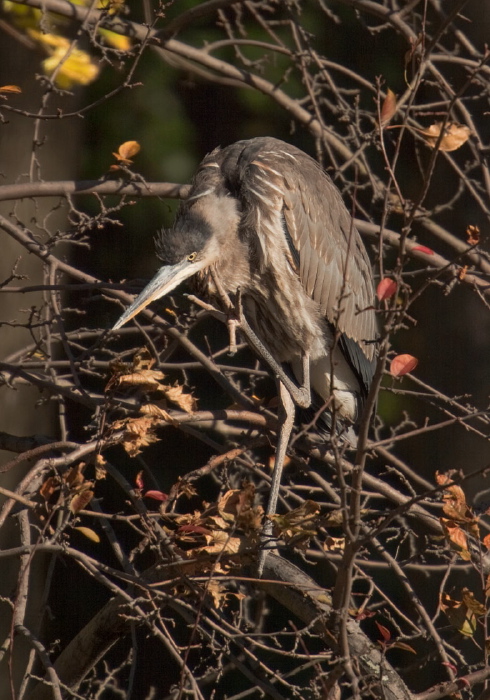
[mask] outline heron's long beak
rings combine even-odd
[[[113,327],[113,330],[119,329],[127,322],[135,316],[153,301],[162,297],[174,289],[180,283],[197,272],[198,268],[186,259],[174,265],[163,266],[119,319]]]

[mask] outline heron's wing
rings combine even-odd
[[[292,169],[286,169],[283,174],[284,180],[283,214],[288,236],[299,254],[300,265],[299,274],[306,291],[318,304],[329,322],[347,336],[346,344],[353,340],[359,347],[364,356],[371,360],[375,353],[376,324],[372,309],[374,301],[373,283],[370,263],[362,241],[343,202],[338,189],[324,172],[308,159],[308,168],[303,168],[300,175]],[[348,353],[355,364],[359,365],[363,362],[356,357],[356,351],[352,348]],[[358,366],[357,371],[363,373],[363,366]]]
[[[374,371],[376,328],[373,285],[371,267],[365,248],[338,190],[330,178],[312,158],[293,146],[269,137],[261,137],[248,142],[240,142],[222,152],[223,161],[221,166],[232,189],[234,184],[238,195],[252,201],[253,205],[245,208],[255,216],[251,228],[257,232],[263,258],[279,252],[279,248],[270,244],[276,241],[273,234],[265,246],[264,235],[268,220],[274,222],[274,217],[279,217],[282,223],[289,263],[298,273],[305,290],[317,303],[329,323],[341,333],[339,343],[342,351],[364,388],[369,387]]]

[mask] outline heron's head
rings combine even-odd
[[[114,325],[113,330],[120,328],[151,303],[169,293],[185,280],[215,263],[222,253],[223,243],[222,239],[223,231],[230,231],[230,225],[236,231],[238,223],[238,212],[234,199],[215,196],[198,198],[194,203],[191,196],[180,209],[174,227],[168,230],[162,230],[155,239],[156,252],[159,259],[164,263],[157,273]]]

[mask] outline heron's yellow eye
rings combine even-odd
[[[187,256],[187,260],[190,262],[192,262],[196,259],[197,255],[197,254],[195,251]]]

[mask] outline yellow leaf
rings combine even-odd
[[[440,601],[441,609],[448,618],[450,622],[459,632],[465,636],[473,636],[477,628],[477,617],[475,613],[469,610],[465,602],[452,599],[446,593],[442,593]]]
[[[41,10],[33,8],[8,0],[4,0],[2,4],[2,9],[11,15],[11,20],[15,25],[17,27],[26,31],[39,26],[42,16],[43,16]]]
[[[43,34],[30,30],[30,35],[38,41],[51,55],[42,62],[44,72],[49,76],[54,74],[54,81],[61,89],[69,89],[76,85],[87,85],[94,81],[99,73],[99,67],[94,63],[87,52],[77,49],[70,50],[71,44],[65,37],[49,34]]]
[[[112,31],[104,28],[99,28],[98,33],[104,38],[106,43],[115,48],[121,51],[129,51],[132,47],[131,41],[129,37]]]
[[[95,543],[100,543],[100,537],[91,529],[87,527],[81,526],[73,528]]]

